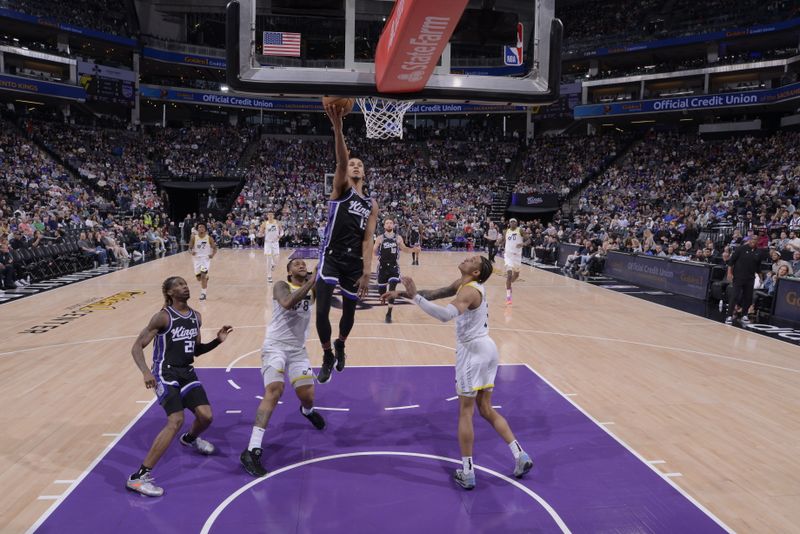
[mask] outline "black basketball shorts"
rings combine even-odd
[[[160,369],[155,369],[153,374],[156,378],[156,392],[159,404],[163,407],[167,415],[187,409],[194,410],[197,406],[210,404],[205,391],[198,378],[193,367],[176,367],[163,363]]]

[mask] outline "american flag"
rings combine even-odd
[[[300,57],[301,33],[277,32],[264,31],[263,34],[263,55],[279,56]]]

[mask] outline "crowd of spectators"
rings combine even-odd
[[[109,128],[97,128],[50,122],[37,121],[28,124],[35,139],[61,157],[64,162],[93,185],[106,198],[113,199],[120,210],[138,215],[163,208],[163,203],[152,177],[152,159],[155,155],[152,139],[139,132]]]
[[[748,136],[710,140],[686,135],[652,134],[637,142],[624,157],[597,178],[581,192],[577,210],[567,217],[557,216],[547,225],[537,221],[522,224],[532,241],[532,256],[545,261],[555,261],[559,243],[577,244],[579,248],[567,258],[565,273],[578,277],[589,277],[602,271],[604,259],[610,251],[647,255],[679,261],[690,261],[721,266],[720,276],[724,276],[726,265],[736,248],[751,240],[761,249],[769,249],[771,260],[755,277],[754,285],[757,290],[756,308],[768,302],[780,277],[800,277],[800,151],[800,132],[779,132],[763,137]]]
[[[639,2],[589,0],[556,6],[556,14],[565,24],[565,52],[570,53],[603,46],[695,34],[749,26],[760,23],[789,19],[797,16],[800,8],[791,0],[744,0],[733,2],[714,0],[699,2],[692,0],[682,0],[669,4],[669,11],[664,11],[665,4],[651,0]]]
[[[50,0],[1,0],[0,6],[9,9],[82,27],[122,36],[127,36],[131,35],[125,0],[71,0],[67,2],[54,2]]]
[[[251,128],[240,128],[215,125],[216,126],[193,126],[182,128],[153,129],[146,137],[146,141],[154,147],[153,159],[161,162],[172,176],[181,178],[196,179],[206,177],[228,177],[238,173],[239,160],[251,139],[255,136],[256,130]]]
[[[529,147],[523,163],[523,168],[513,192],[522,194],[539,193],[553,193],[565,197],[588,178],[598,172],[614,158],[624,139],[616,136],[607,135],[590,137],[542,137],[534,141]]]
[[[157,202],[146,209],[140,206],[150,190],[147,182],[136,176],[117,181],[114,188],[96,189],[90,182],[56,162],[34,142],[33,136],[9,121],[4,119],[0,123],[0,164],[5,178],[0,183],[0,289],[13,289],[31,282],[72,271],[77,268],[107,263],[122,265],[167,253],[167,248],[175,249],[174,229]],[[31,130],[39,132],[40,123]]]

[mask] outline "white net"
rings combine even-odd
[[[356,99],[365,119],[368,139],[387,139],[395,137],[403,139],[403,118],[407,110],[413,105],[414,101],[391,100],[373,96]]]

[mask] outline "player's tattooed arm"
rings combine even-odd
[[[273,296],[284,309],[291,309],[304,299],[314,285],[316,276],[312,276],[299,288],[292,292],[288,283],[284,281],[279,281],[274,287],[273,292]]]
[[[435,300],[443,298],[448,298],[456,295],[461,284],[461,279],[458,279],[451,284],[442,288],[426,290],[419,290],[418,293],[427,300]]]

